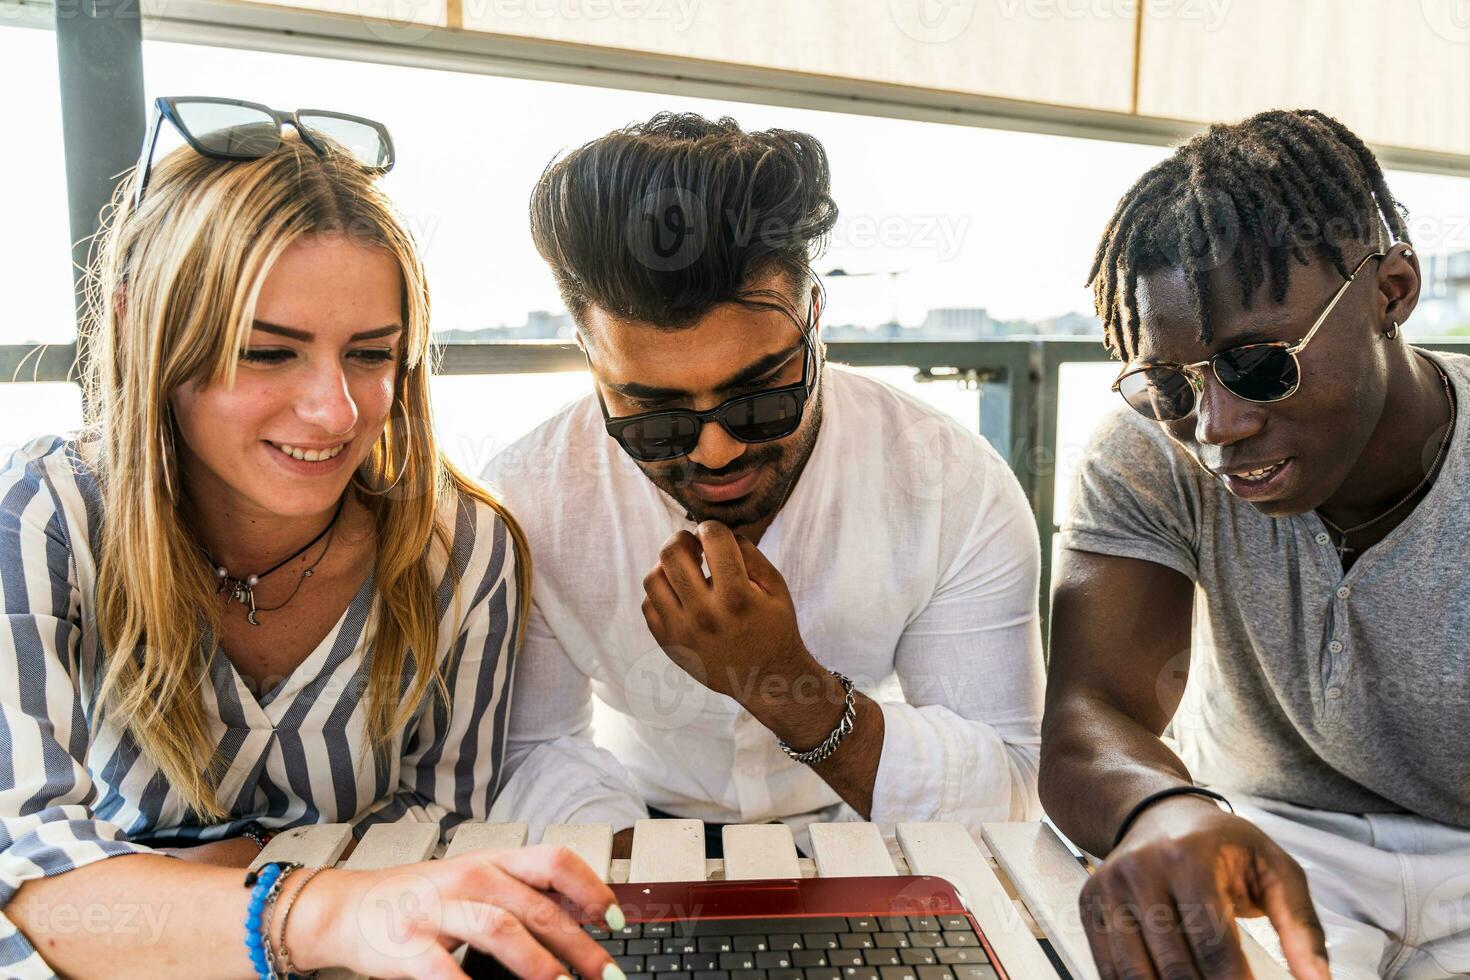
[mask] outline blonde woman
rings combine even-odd
[[[465,942],[492,953],[516,974],[550,980],[566,971],[619,980],[617,966],[545,893],[558,892],[595,921],[622,926],[612,893],[581,861],[556,848],[487,852],[380,872],[288,868],[245,876],[269,830],[317,822],[349,822],[356,838],[376,822],[434,821],[443,836],[463,821],[485,819],[500,782],[510,675],[528,600],[530,567],[520,529],[498,503],[444,459],[429,423],[430,337],[424,275],[412,242],[373,179],[392,164],[392,145],[381,125],[337,114],[290,114],[227,100],[160,100],[136,179],[119,193],[94,266],[87,425],[77,437],[35,439],[0,472],[0,593],[7,622],[0,632],[0,975],[251,977],[340,966],[378,977],[464,977],[450,951]],[[190,143],[150,165],[157,128],[174,124]]]

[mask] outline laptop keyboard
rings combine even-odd
[[[615,933],[590,924],[585,930],[611,955],[630,980],[997,980],[998,974],[965,916],[877,916],[873,917],[830,917],[710,919],[630,924]]]

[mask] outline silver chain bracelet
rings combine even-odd
[[[778,738],[778,745],[787,756],[800,763],[810,765],[823,761],[833,754],[848,734],[853,730],[856,712],[855,705],[855,687],[853,681],[842,673],[835,671],[828,671],[842,683],[845,693],[845,710],[842,718],[836,727],[823,742],[809,751],[799,752],[795,750],[784,741]]]

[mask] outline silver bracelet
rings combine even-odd
[[[795,750],[783,740],[778,738],[778,745],[787,756],[800,763],[810,765],[823,761],[834,753],[848,734],[853,730],[856,712],[855,705],[855,686],[851,679],[837,671],[829,672],[842,683],[845,693],[845,709],[843,717],[835,728],[824,741],[809,751],[799,752]]]

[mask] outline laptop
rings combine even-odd
[[[629,980],[1010,980],[979,925],[948,880],[932,876],[867,877],[617,884],[610,885],[627,919],[626,928],[613,932],[579,918],[585,930],[612,955]],[[470,948],[462,966],[472,980],[505,980],[513,975],[492,957]]]

